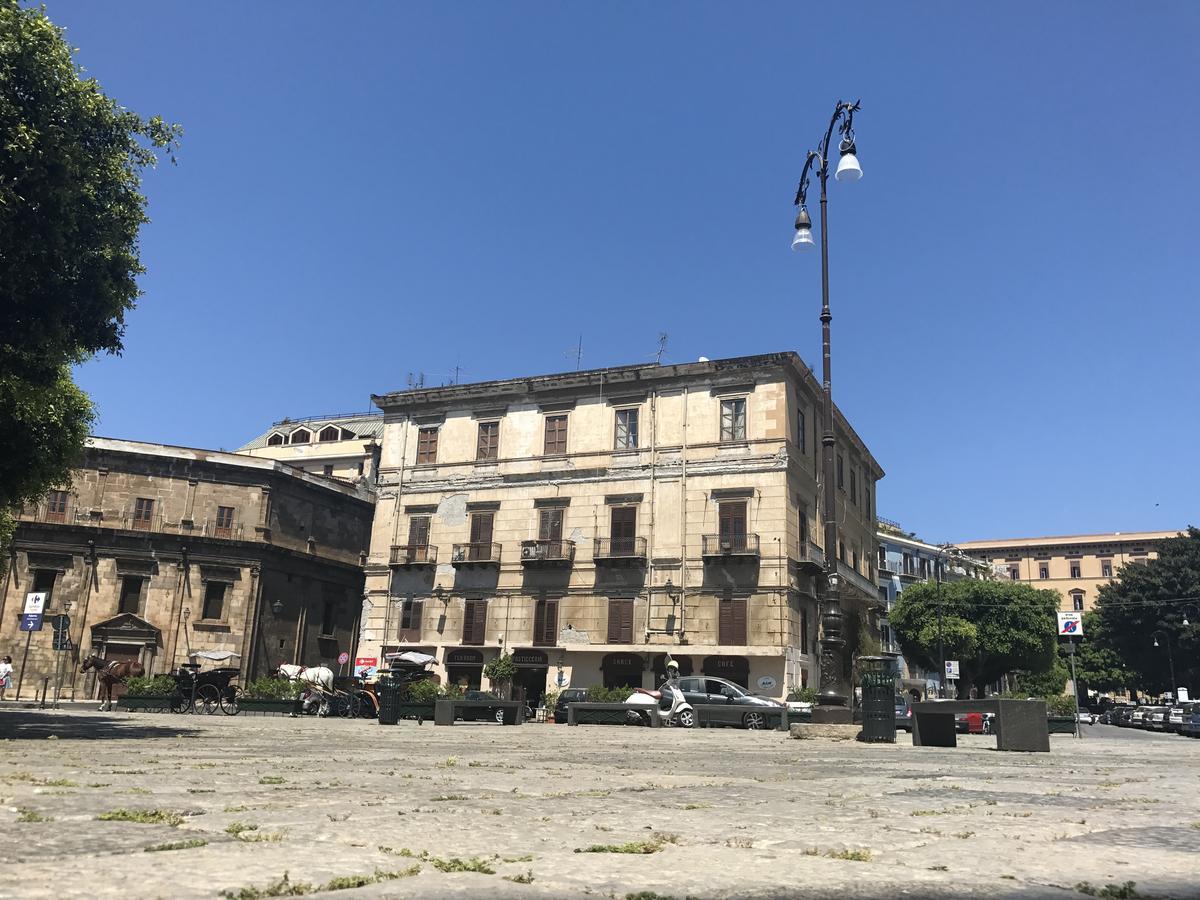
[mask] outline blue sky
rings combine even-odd
[[[101,435],[233,449],[278,418],[368,409],[370,393],[404,388],[409,371],[441,384],[459,365],[468,381],[575,368],[568,354],[582,333],[586,368],[648,360],[666,331],[669,362],[795,349],[819,370],[819,256],[790,253],[792,197],[806,151],[817,143],[838,98],[862,98],[856,129],[864,180],[830,185],[834,396],[888,473],[879,490],[879,512],[934,540],[1172,527],[1200,521],[1200,483],[1191,459],[1199,442],[1195,239],[1200,133],[1200,7],[1192,3],[834,4],[756,3],[104,3],[46,0],[89,72],[126,106],[184,124],[180,161],[148,175],[151,223],[143,233],[144,297],[129,319],[124,355],[84,364],[78,378],[99,404]]]

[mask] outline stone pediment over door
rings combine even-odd
[[[136,615],[127,613],[91,626],[93,646],[103,643],[143,644],[147,646],[161,646],[161,631],[156,626]]]

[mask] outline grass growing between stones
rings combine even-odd
[[[184,819],[182,815],[168,810],[153,809],[149,810],[131,810],[122,808],[103,813],[96,817],[99,821],[118,821],[142,824],[161,824],[176,827],[182,823]]]
[[[19,807],[17,811],[19,815],[17,821],[20,823],[40,823],[52,821],[51,817],[45,816],[32,809],[25,807]]]
[[[665,835],[660,835],[647,840],[633,841],[622,844],[592,845],[585,848],[576,848],[574,853],[605,853],[628,854],[651,854],[661,851],[667,843],[675,843],[675,836]]]
[[[260,900],[264,898],[301,896],[315,893],[354,889],[377,883],[414,876],[421,871],[420,865],[412,865],[408,869],[397,871],[387,871],[377,870],[370,874],[360,874],[336,877],[321,885],[315,885],[305,882],[290,882],[287,872],[278,880],[263,887],[248,886],[235,890],[227,890],[220,892],[219,896],[232,900]]]
[[[280,776],[262,776],[257,783],[265,785],[275,785],[284,784],[286,780]]]
[[[495,874],[495,870],[489,866],[486,860],[475,858],[462,859],[458,858],[441,859],[434,857],[427,857],[432,865],[440,871],[445,872],[473,872],[483,874]]]
[[[512,882],[520,884],[533,884],[534,878],[531,870],[522,874],[503,876],[503,879]]]
[[[203,839],[192,839],[174,842],[171,842],[149,846],[145,848],[145,852],[156,852],[189,849],[206,846],[208,842]]]
[[[1136,890],[1136,883],[1131,880],[1120,885],[1109,883],[1100,888],[1087,882],[1080,882],[1075,885],[1075,890],[1084,895],[1101,898],[1105,900],[1136,900],[1147,897]]]
[[[848,849],[833,851],[835,850],[826,851],[825,856],[830,858],[850,861],[869,862],[872,858],[872,852],[867,849]]]

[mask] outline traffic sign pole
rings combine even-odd
[[[1074,696],[1076,711],[1074,715],[1075,719],[1075,735],[1077,739],[1081,738],[1081,725],[1079,721],[1078,702],[1078,684],[1076,679],[1075,662],[1075,641],[1069,641],[1069,651],[1071,675],[1072,692]]]

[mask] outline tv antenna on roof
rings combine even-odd
[[[582,335],[579,336],[577,347],[567,351],[564,355],[569,358],[574,357],[575,359],[577,372],[581,367],[581,362],[583,357],[582,342]]]
[[[425,383],[425,375],[423,372],[417,374],[415,378],[413,373],[409,371],[407,378],[408,389],[420,389],[424,387]]]
[[[659,334],[658,341],[658,349],[656,352],[656,362],[661,365],[663,355],[664,355],[667,347],[668,339],[668,335],[665,331]]]

